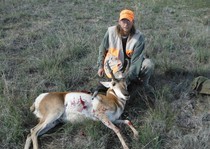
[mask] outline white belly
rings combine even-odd
[[[65,112],[63,116],[63,119],[67,121],[74,122],[78,122],[82,121],[87,118],[94,119],[92,111],[92,96],[90,94],[82,93],[73,92],[66,95],[65,100],[65,104],[64,102],[65,108]]]

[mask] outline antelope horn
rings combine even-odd
[[[125,70],[126,71],[128,71],[130,66],[130,61],[127,59],[124,60],[128,63],[127,64]]]
[[[127,59],[124,60],[127,61],[127,64],[125,69],[124,70],[125,73],[124,74],[122,77],[122,78],[126,78],[126,76],[127,76],[129,72],[130,63],[131,62]]]
[[[109,59],[107,62],[107,67],[110,73],[113,80],[117,80],[116,79],[111,68],[109,64]]]

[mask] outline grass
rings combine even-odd
[[[0,148],[8,149],[12,148],[16,149],[23,148],[28,131],[37,123],[29,108],[33,101],[40,93],[52,91],[87,90],[96,86],[100,79],[96,75],[96,64],[98,53],[98,48],[108,26],[116,24],[118,19],[119,11],[124,8],[134,9],[136,16],[135,24],[146,36],[146,52],[155,63],[155,71],[150,82],[154,86],[157,102],[154,108],[147,107],[144,102],[149,97],[140,92],[129,102],[122,117],[132,120],[140,134],[139,140],[133,140],[131,131],[126,127],[120,124],[123,135],[131,148],[154,149],[170,148],[183,149],[191,148],[202,149],[209,147],[209,120],[204,120],[205,116],[209,114],[209,96],[200,96],[192,97],[188,96],[191,80],[200,75],[210,77],[209,26],[210,18],[209,14],[210,8],[208,0],[196,0],[192,2],[188,0],[158,0],[110,1],[88,0],[84,2],[80,0],[59,0],[55,1],[43,0],[5,0],[0,2],[0,70],[1,74],[0,85],[0,128]],[[98,122],[88,121],[82,124],[66,124],[41,137],[39,141],[41,148],[76,148],[105,148],[119,149],[121,145],[113,132]]]

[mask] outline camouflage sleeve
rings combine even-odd
[[[103,65],[105,57],[107,52],[107,50],[109,46],[109,39],[108,30],[105,34],[105,35],[99,47],[99,51],[97,63],[98,68],[102,68],[104,64]]]

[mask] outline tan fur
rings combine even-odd
[[[103,106],[107,107],[110,111],[114,111],[118,108],[119,104],[119,103],[116,98],[117,97],[111,94],[104,95],[100,94],[97,96],[101,97],[101,102],[103,105]]]
[[[32,141],[33,145],[33,149],[38,149],[38,141],[37,139],[38,135],[43,134],[47,131],[52,128],[59,123],[58,118],[60,120],[68,121],[70,116],[72,121],[82,121],[82,118],[84,118],[84,113],[91,118],[95,120],[99,120],[106,126],[114,131],[118,137],[124,149],[129,149],[125,142],[121,134],[119,129],[112,123],[123,123],[129,126],[133,132],[136,139],[138,137],[138,133],[129,120],[118,120],[123,111],[125,106],[126,101],[129,97],[126,88],[127,88],[124,84],[120,84],[120,82],[115,82],[118,84],[115,86],[110,86],[113,87],[108,90],[106,95],[99,94],[92,100],[91,95],[80,92],[60,92],[44,93],[39,95],[32,106],[30,108],[39,119],[39,123],[35,127],[31,129],[31,133],[27,137],[24,149],[29,149]],[[116,96],[119,95],[120,97]]]
[[[52,94],[47,94],[49,95],[45,96],[45,100],[42,100],[39,107],[39,110],[43,112],[41,113],[44,115],[49,115],[47,114],[55,111],[63,110],[64,108],[64,98],[66,94],[60,93],[50,93]]]

